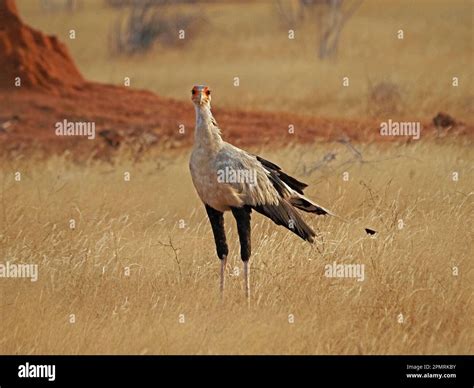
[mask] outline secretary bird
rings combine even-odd
[[[282,225],[303,239],[311,243],[314,241],[315,233],[300,216],[296,209],[319,215],[333,215],[330,211],[305,197],[303,191],[307,185],[284,173],[279,166],[258,156],[251,154],[223,141],[219,127],[211,112],[211,91],[207,86],[197,85],[192,88],[192,100],[195,106],[196,117],[195,140],[189,164],[193,183],[200,198],[204,203],[214,236],[217,254],[221,262],[220,275],[220,290],[223,295],[225,268],[228,254],[223,213],[230,210],[236,220],[241,249],[241,258],[244,265],[245,293],[248,300],[250,296],[249,271],[249,261],[251,254],[251,211],[255,210],[269,218],[278,225]],[[368,234],[376,233],[369,229],[365,229]]]

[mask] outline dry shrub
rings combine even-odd
[[[402,111],[402,98],[400,89],[398,85],[389,81],[384,81],[373,84],[369,81],[369,86],[367,106],[367,115],[374,117],[383,117],[400,114]]]
[[[165,46],[172,47],[185,43],[188,39],[180,39],[179,34],[182,29],[188,36],[191,31],[196,30],[197,22],[202,19],[201,12],[195,9],[184,11],[178,8],[171,6],[173,2],[167,1],[158,1],[148,0],[146,1],[133,2],[130,11],[125,17],[118,20],[114,26],[112,34],[110,36],[110,44],[113,53],[121,55],[123,54],[127,55],[141,53],[148,51],[157,43]]]

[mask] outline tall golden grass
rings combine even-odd
[[[307,194],[352,222],[344,224],[335,218],[305,217],[318,232],[317,242],[312,246],[257,214],[253,215],[253,255],[251,259],[251,283],[253,290],[250,309],[245,302],[235,222],[228,214],[226,219],[230,252],[225,299],[221,304],[218,291],[219,264],[206,214],[192,187],[185,156],[169,153],[151,154],[135,165],[125,150],[112,164],[98,161],[73,163],[67,154],[37,161],[33,158],[2,161],[0,216],[0,262],[35,263],[39,265],[39,281],[24,279],[0,279],[0,354],[323,354],[434,354],[472,353],[474,349],[474,271],[472,257],[472,216],[474,200],[472,189],[472,145],[464,140],[443,140],[405,144],[356,145],[364,158],[358,159],[350,149],[339,143],[314,144],[269,151],[255,150],[310,184]],[[333,262],[365,264],[365,280],[325,278],[324,266]],[[336,153],[335,161],[318,164],[329,151]],[[365,225],[379,230],[374,238],[364,234]],[[21,172],[21,182],[13,179],[16,171]],[[453,181],[453,172],[459,172],[459,181]],[[344,172],[349,172],[349,181],[341,179]],[[75,230],[70,228],[70,220],[76,220]],[[126,172],[130,172],[130,181],[123,180]]]

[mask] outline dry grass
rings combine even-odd
[[[0,257],[4,260],[39,264],[39,281],[0,279],[0,353],[5,354],[123,354],[226,354],[230,353],[305,354],[470,353],[474,352],[472,230],[473,195],[472,190],[472,145],[456,141],[360,147],[366,162],[351,161],[354,154],[341,144],[302,146],[261,153],[311,184],[308,194],[354,222],[346,225],[333,218],[314,218],[309,221],[320,232],[316,245],[307,244],[258,215],[253,216],[252,303],[248,310],[243,296],[243,279],[231,271],[241,266],[234,220],[226,218],[231,252],[225,303],[218,302],[218,263],[207,217],[192,187],[185,156],[170,154],[151,155],[139,164],[131,165],[127,154],[121,155],[113,166],[103,162],[72,163],[67,156],[50,158],[45,161],[22,160],[2,161],[0,217]],[[333,263],[360,263],[366,266],[366,281],[324,278],[324,264]],[[303,174],[330,150],[336,151],[337,159],[307,176]],[[376,238],[369,238],[361,230],[364,225],[380,230]],[[14,182],[13,171],[22,171],[22,182]],[[451,180],[453,170],[461,173],[458,183]],[[347,183],[340,176],[345,170],[351,174]],[[78,222],[75,231],[69,228],[70,218]],[[130,183],[123,180],[124,170],[131,173]],[[452,266],[459,266],[459,276],[452,276]],[[397,220],[404,219],[405,228],[398,230]],[[69,323],[70,314],[76,314],[76,324]],[[398,323],[398,314],[404,315],[405,323]],[[130,276],[125,276],[125,267],[130,267]],[[289,315],[294,314],[294,323],[289,323]],[[180,219],[187,225],[179,229]],[[184,323],[179,322],[180,314],[184,315]]]
[[[212,86],[221,106],[274,111],[291,111],[304,114],[343,117],[365,116],[368,110],[370,83],[389,82],[398,85],[403,103],[401,112],[397,116],[431,118],[439,111],[447,111],[460,120],[470,121],[474,120],[472,66],[472,2],[468,0],[424,1],[399,0],[385,1],[382,7],[378,0],[366,0],[344,29],[341,38],[338,59],[333,61],[318,61],[316,53],[316,27],[308,23],[295,25],[296,40],[288,40],[288,26],[283,25],[272,2],[254,2],[198,5],[207,17],[197,27],[197,35],[189,33],[187,44],[176,48],[160,46],[146,55],[120,58],[112,57],[108,51],[110,32],[122,11],[108,8],[103,1],[84,0],[84,7],[75,13],[40,11],[39,2],[19,0],[19,6],[26,21],[46,32],[57,34],[69,47],[82,72],[90,79],[122,85],[124,77],[131,77],[133,87],[151,89],[163,95],[181,99],[187,98],[192,84],[207,83]],[[76,30],[77,40],[70,40],[67,33],[71,28]],[[398,40],[396,34],[399,29],[404,29],[405,40]],[[350,76],[350,87],[342,87],[342,79]],[[459,77],[459,87],[451,87],[453,76]],[[240,76],[240,87],[233,87],[233,79]]]

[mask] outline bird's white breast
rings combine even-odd
[[[215,149],[208,147],[195,146],[192,152],[189,165],[193,182],[199,196],[204,203],[219,211],[225,211],[230,209],[230,207],[239,207],[243,205],[243,201],[233,187],[222,182],[218,182],[218,173],[215,161],[217,153],[220,149]]]

